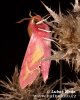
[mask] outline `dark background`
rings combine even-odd
[[[23,60],[26,49],[29,41],[29,37],[27,33],[27,29],[28,21],[24,21],[23,23],[19,24],[15,23],[18,21],[26,17],[28,18],[29,17],[29,13],[31,10],[33,16],[35,13],[41,15],[42,17],[49,13],[47,11],[41,3],[40,0],[13,0],[9,1],[3,0],[4,1],[0,3],[1,4],[0,13],[0,31],[0,79],[5,79],[5,75],[9,77],[11,77],[14,71],[16,65],[18,65],[19,69],[21,68],[21,64]],[[60,2],[61,10],[62,12],[66,14],[66,10],[70,9],[71,11],[72,7],[72,6],[69,4],[73,2],[74,4],[74,0],[42,0],[46,5],[50,7],[55,11],[58,13],[59,9],[59,4]],[[54,62],[52,62],[52,65],[54,66],[51,66],[50,73],[53,73],[49,76],[51,77],[51,75],[54,79],[58,79],[56,78],[59,77],[59,64],[57,64]],[[69,77],[72,77],[71,74],[69,67],[70,66],[66,67],[68,65],[64,62],[63,61],[64,68],[65,66],[63,73],[65,76],[65,73],[68,74]],[[54,72],[51,71],[55,70],[54,71]]]

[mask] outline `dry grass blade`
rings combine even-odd
[[[18,81],[19,75],[18,69],[16,66],[15,71],[12,77],[12,81],[7,78],[8,80],[8,82],[2,81],[0,81],[0,86],[4,87],[5,91],[0,94],[0,100],[38,100],[36,99],[41,100],[47,100],[45,99],[49,100],[50,97],[45,96],[47,95],[47,91],[49,90],[49,91],[53,89],[57,84],[59,81],[58,79],[56,82],[55,82],[49,85],[48,85],[45,83],[43,81],[41,76],[38,76],[37,78],[31,86],[29,86],[22,90],[19,85]]]

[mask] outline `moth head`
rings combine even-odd
[[[28,32],[30,37],[32,34],[36,34],[41,35],[43,33],[44,33],[49,30],[49,26],[45,23],[43,18],[41,16],[38,15],[34,16],[33,16],[30,21],[28,27]]]

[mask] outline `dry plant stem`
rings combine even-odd
[[[62,61],[60,61],[60,91],[62,91]]]

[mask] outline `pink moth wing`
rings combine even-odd
[[[49,30],[49,27],[45,24],[43,23],[39,25],[36,25],[33,20],[35,19],[33,18],[37,18],[39,22],[41,19],[42,18],[38,15],[34,17],[33,17],[30,23],[29,24],[30,32],[33,32],[29,34],[31,34],[31,36],[30,41],[27,48],[24,59],[22,65],[20,74],[19,79],[20,86],[23,90],[27,85],[31,85],[35,79],[36,79],[40,72],[42,73],[43,78],[44,82],[47,80],[50,66],[50,61],[42,61],[43,58],[46,58],[50,56],[51,54],[50,47],[51,49],[50,41],[45,40],[44,38],[50,38],[50,36],[49,32],[47,32],[37,29],[40,28],[45,30]]]

